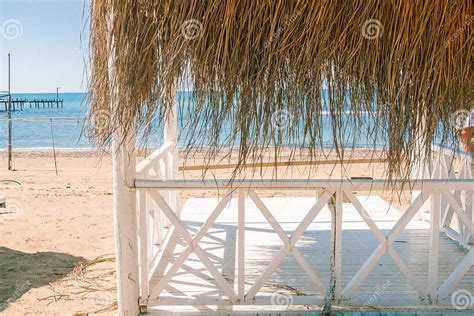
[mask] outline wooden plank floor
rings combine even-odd
[[[385,255],[355,293],[353,301],[345,304],[360,306],[367,304],[371,306],[385,305],[394,306],[405,306],[405,302],[417,300],[418,295],[406,280],[389,255]],[[250,199],[246,199],[245,261],[246,265],[246,291],[250,288],[282,247],[283,243]],[[237,238],[237,198],[232,200],[199,244],[208,255],[211,261],[237,292],[236,242]],[[354,208],[351,203],[343,203],[342,290],[362,266],[378,245],[377,240]],[[330,240],[331,214],[326,206],[297,243],[297,247],[311,265],[324,284],[328,287],[330,278]],[[403,233],[396,241],[394,247],[417,280],[420,287],[426,288],[428,268],[429,240],[429,223],[419,220],[412,220]],[[192,254],[161,294],[160,298],[191,296],[204,296],[212,298],[221,298],[223,294],[218,288],[213,278],[200,262],[196,255]],[[283,295],[282,297],[316,295],[320,295],[290,253],[257,294],[263,296]],[[315,198],[309,197],[285,198],[261,198],[285,231],[290,235],[315,202]],[[378,196],[357,196],[360,201],[380,229],[387,234],[402,214],[395,208],[390,206]],[[183,220],[193,234],[197,231],[217,204],[217,198],[191,198],[185,203],[182,215]],[[442,233],[440,238],[439,287],[457,265],[464,258],[465,252]],[[151,289],[155,286],[186,245],[182,239],[177,236],[173,236],[166,248],[159,269],[160,273],[153,278],[150,285]],[[465,289],[474,294],[474,267],[471,268],[454,290]],[[439,305],[448,308],[452,308],[449,296],[440,301]],[[392,300],[395,295],[398,301]],[[288,298],[290,304],[293,299]]]

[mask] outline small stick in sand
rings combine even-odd
[[[56,175],[58,175],[57,163],[56,158],[55,147],[54,138],[53,129],[53,125],[52,118],[50,118],[51,134],[52,140],[53,152],[55,168]]]

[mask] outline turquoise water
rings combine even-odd
[[[12,143],[14,148],[51,148],[53,143],[51,132],[51,119],[55,146],[59,148],[85,148],[90,147],[85,139],[80,139],[83,119],[87,109],[83,103],[85,93],[60,93],[60,99],[64,99],[64,108],[30,108],[27,104],[23,111],[17,111],[13,112],[13,124]],[[3,112],[4,108],[0,108],[0,149],[7,149],[7,114]],[[13,94],[11,98],[44,99],[56,99],[56,93],[43,93],[39,94]]]
[[[81,137],[84,116],[87,111],[87,105],[84,101],[86,93],[60,93],[60,98],[64,100],[64,108],[30,108],[28,104],[23,111],[17,111],[13,113],[13,148],[30,148],[41,149],[52,148],[53,142],[53,137],[56,148],[73,149],[88,149],[92,147],[85,137]],[[346,115],[344,119],[347,123],[344,132],[348,140],[346,145],[360,147],[373,147],[374,139],[367,133],[367,129],[373,129],[373,123],[369,117],[366,128],[355,129],[350,121],[350,115]],[[178,115],[179,144],[185,144],[187,138],[190,134],[185,122],[190,111],[182,110]],[[7,149],[7,114],[0,107],[0,150]],[[328,115],[321,118],[324,129],[322,137],[323,144],[330,148],[332,144],[332,131]],[[43,99],[56,99],[56,93],[44,93],[40,94],[14,94],[12,98]],[[162,142],[162,133],[157,132],[148,139],[147,145],[154,147],[159,146]],[[225,125],[222,135],[222,140],[233,132],[232,126]],[[302,145],[300,140],[285,140],[284,145]],[[186,92],[178,92],[178,100],[186,100],[190,94]],[[382,135],[378,135],[375,145],[379,147],[384,146]],[[203,140],[204,145],[213,139]],[[180,109],[187,109],[186,105]],[[352,143],[354,136],[356,141]],[[53,136],[51,131],[52,124]]]

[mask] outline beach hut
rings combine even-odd
[[[236,1],[141,1],[97,0],[91,2],[91,34],[90,133],[99,146],[112,146],[114,219],[116,242],[118,305],[120,314],[135,314],[174,304],[176,311],[195,306],[241,306],[254,305],[283,308],[318,305],[329,311],[334,304],[356,309],[376,305],[392,308],[410,305],[433,305],[445,308],[472,308],[462,303],[465,296],[472,301],[474,251],[469,244],[474,228],[472,217],[472,193],[474,189],[469,157],[458,158],[456,116],[472,108],[472,2],[467,0],[414,1]],[[383,179],[316,179],[310,175],[306,180],[241,178],[242,171],[250,165],[256,167],[265,163],[277,163],[283,149],[294,153],[303,148],[308,162],[319,162],[318,149],[330,145],[343,163],[349,149],[354,147],[363,133],[367,148],[381,147],[388,167]],[[186,111],[187,138],[180,142],[187,155],[204,151],[208,163],[226,148],[235,147],[236,163],[227,179],[187,179],[179,170],[177,116]],[[381,227],[388,219],[373,209],[381,200],[361,200],[353,191],[388,189],[401,190],[401,184],[414,190],[412,203],[388,227]],[[136,143],[163,130],[162,147],[136,165]],[[263,200],[258,190],[310,191],[319,193],[312,199]],[[180,194],[193,190],[220,192],[220,197],[212,202],[184,206],[179,201]],[[355,213],[367,227],[363,246],[352,242],[358,229],[344,224]],[[231,209],[233,225],[217,225],[216,219],[225,210]],[[321,248],[310,236],[327,232],[327,248]],[[211,227],[218,227],[229,237],[223,240],[209,236]],[[256,212],[268,223],[265,229],[253,226]],[[189,89],[185,102],[176,98],[176,90]],[[278,239],[262,238],[258,231],[271,231]],[[272,291],[271,278],[277,275],[283,279]],[[462,160],[456,173],[452,167],[452,159]],[[436,142],[454,149],[450,151],[431,145]],[[397,270],[397,278],[383,271],[387,268]],[[171,284],[170,280],[188,273],[188,277]],[[204,218],[201,212],[204,206],[212,207]],[[208,245],[220,244],[218,255]],[[270,160],[262,158],[269,149],[273,154]],[[294,258],[295,264],[285,264],[288,256]],[[277,211],[280,202],[290,206]],[[329,216],[317,226],[319,216]],[[291,284],[285,282],[284,276],[290,274]],[[201,268],[190,266],[189,258]],[[294,225],[288,225],[288,212]]]

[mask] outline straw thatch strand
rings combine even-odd
[[[442,142],[454,141],[456,132],[453,122],[453,112],[472,107],[472,29],[474,22],[471,0],[401,1],[360,0],[348,2],[344,0],[295,1],[215,0],[95,0],[91,6],[91,32],[92,76],[90,86],[90,132],[99,145],[108,144],[115,126],[125,130],[144,129],[145,138],[167,118],[171,103],[167,101],[177,87],[187,87],[193,90],[189,98],[183,98],[178,106],[185,115],[185,125],[192,131],[186,141],[188,150],[206,147],[211,158],[222,147],[239,146],[239,163],[259,158],[262,148],[275,147],[276,155],[281,147],[308,148],[308,159],[316,159],[315,149],[322,146],[326,133],[331,134],[333,144],[343,159],[345,148],[354,146],[354,140],[365,137],[370,146],[384,140],[389,165],[388,177],[408,178],[416,142],[421,139],[423,150],[429,155],[433,139],[441,134]],[[98,117],[105,113],[110,120],[106,125]],[[323,119],[323,111],[329,112],[329,119]],[[343,115],[350,110],[353,116]]]

